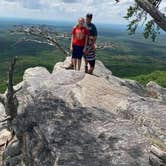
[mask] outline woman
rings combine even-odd
[[[88,39],[89,31],[84,25],[85,21],[84,22],[84,18],[80,18],[78,19],[78,23],[72,30],[72,35],[70,49],[72,53],[72,64],[74,65],[74,69],[76,70],[80,70],[81,65],[81,61],[83,54],[86,50],[87,43]]]

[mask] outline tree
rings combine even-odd
[[[135,4],[134,5],[129,7],[126,15],[125,18],[131,22],[128,25],[128,30],[130,35],[135,34],[135,32],[138,27],[139,23],[141,23],[145,25],[144,32],[144,37],[147,38],[151,37],[151,38],[154,42],[156,38],[160,32],[160,29],[166,31],[166,15],[159,10],[160,3],[161,5],[162,0],[135,0]],[[119,2],[121,0],[116,0],[116,2]],[[152,16],[150,20],[148,16]]]
[[[0,122],[4,122],[7,121],[7,127],[12,133],[13,131],[11,125],[12,121],[17,115],[18,101],[16,95],[16,93],[22,88],[17,89],[17,90],[13,88],[13,79],[14,69],[16,62],[17,58],[15,56],[11,61],[9,67],[8,75],[7,88],[6,92],[4,94],[0,94],[0,101],[3,105],[5,109],[6,116],[2,118],[5,118]]]

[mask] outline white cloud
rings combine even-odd
[[[31,18],[38,19],[59,20],[64,20],[73,21],[77,20],[77,18],[81,16],[85,16],[86,13],[90,12],[94,14],[94,21],[97,22],[117,23],[119,24],[124,23],[126,22],[124,18],[122,17],[124,16],[129,5],[133,3],[135,1],[133,0],[121,0],[121,2],[117,4],[116,5],[115,0],[62,0],[1,0],[0,3],[0,16],[14,17]]]

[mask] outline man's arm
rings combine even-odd
[[[94,50],[96,50],[94,45],[92,45],[86,50],[85,55],[87,55],[88,54],[90,50],[96,51]]]
[[[85,40],[84,50],[82,51],[86,52],[88,40],[88,35],[86,35]]]
[[[94,45],[96,43],[97,37],[98,36],[94,36],[93,39],[93,41],[91,45]]]
[[[96,26],[93,24],[94,32],[93,36],[94,34],[93,39],[92,45],[94,45],[96,42],[98,33],[97,30]]]

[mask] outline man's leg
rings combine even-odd
[[[92,67],[90,67],[89,71],[88,69],[88,74],[91,74],[92,76],[94,68]]]
[[[88,73],[88,62],[84,56],[85,66],[85,73]]]
[[[88,70],[88,74],[93,74],[94,69],[95,65],[95,60],[91,61],[89,61],[90,69]]]

